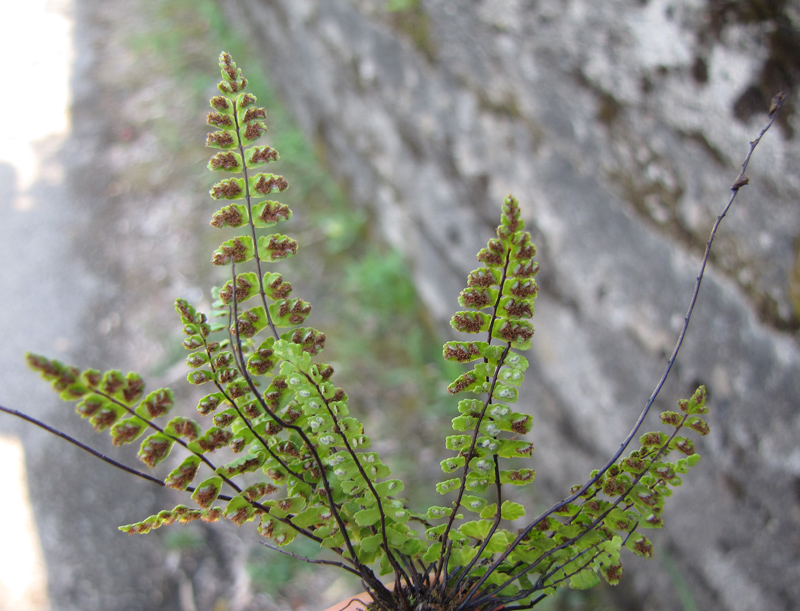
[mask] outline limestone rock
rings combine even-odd
[[[510,192],[520,198],[539,249],[542,269],[529,408],[537,417],[533,435],[542,504],[555,500],[616,450],[660,376],[680,329],[711,225],[726,203],[749,144],[766,121],[770,97],[783,88],[788,97],[781,121],[756,150],[745,187],[723,227],[682,354],[655,410],[668,409],[702,382],[710,390],[712,436],[700,444],[703,461],[668,508],[665,531],[657,536],[662,559],[626,563],[641,609],[680,609],[679,591],[687,586],[699,609],[789,609],[800,596],[800,532],[797,398],[800,394],[798,324],[788,288],[800,224],[796,103],[800,68],[800,13],[787,4],[688,2],[465,0],[409,0],[404,10],[388,13],[384,0],[232,0],[221,4],[243,33],[259,49],[305,132],[326,152],[328,164],[356,202],[373,210],[386,239],[405,252],[427,305],[445,321],[466,275],[474,267],[473,254],[491,234],[503,196]]]

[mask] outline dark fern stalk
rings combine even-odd
[[[372,599],[371,608],[391,611],[529,609],[563,586],[589,589],[604,579],[613,586],[622,576],[621,549],[649,558],[654,547],[642,531],[661,527],[665,499],[699,458],[686,430],[707,435],[705,388],[660,417],[671,432],[638,433],[676,358],[686,332],[716,230],[746,179],[745,171],[752,152],[777,115],[783,98],[776,97],[767,126],[752,144],[727,206],[714,225],[681,334],[663,375],[632,430],[609,461],[563,499],[516,531],[510,527],[526,516],[525,507],[506,498],[504,486],[531,486],[536,473],[524,465],[534,446],[522,437],[532,429],[532,415],[514,409],[528,363],[521,353],[531,347],[537,271],[536,253],[514,197],[506,198],[496,236],[477,255],[482,266],[470,273],[451,324],[457,330],[483,339],[445,343],[444,358],[472,366],[449,386],[450,393],[465,393],[444,445],[455,454],[440,464],[447,477],[436,486],[439,493],[455,495],[447,504],[416,512],[399,497],[404,488],[371,447],[362,423],[349,412],[346,392],[333,384],[333,368],[317,359],[325,344],[326,334],[304,325],[312,305],[291,295],[293,286],[269,267],[297,253],[297,241],[280,233],[258,234],[292,219],[292,210],[268,197],[289,187],[285,178],[259,169],[279,159],[276,150],[256,143],[266,131],[265,116],[229,53],[220,54],[220,95],[212,97],[207,146],[220,150],[209,161],[209,170],[233,175],[214,184],[209,194],[226,204],[212,216],[211,226],[241,230],[212,254],[213,264],[230,267],[230,278],[217,293],[210,319],[182,298],[175,302],[185,332],[189,383],[211,387],[196,407],[209,424],[178,415],[163,423],[175,404],[171,389],[158,389],[145,394],[145,383],[139,374],[79,369],[30,353],[27,361],[98,431],[108,430],[115,446],[139,442],[139,458],[152,469],[164,461],[178,445],[184,459],[162,479],[127,467],[24,413],[0,406],[0,410],[26,420],[81,447],[105,462],[152,482],[190,494],[194,507],[179,505],[120,529],[137,535],[177,522],[228,520],[239,526],[254,521],[265,546],[303,561],[334,566],[358,576]],[[284,548],[300,535],[329,551],[330,559],[309,559]],[[237,457],[221,464],[214,451],[229,447]],[[637,448],[622,456],[638,434]],[[386,586],[376,575],[393,575]]]

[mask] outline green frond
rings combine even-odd
[[[164,460],[169,455],[174,443],[174,439],[162,433],[158,432],[149,436],[141,443],[138,458],[144,462],[148,467],[152,468]]]
[[[200,456],[190,455],[183,460],[180,465],[171,471],[165,480],[166,487],[172,488],[178,490],[185,490],[191,484],[198,472],[201,462]]]
[[[223,483],[222,477],[217,476],[213,476],[198,484],[195,490],[192,494],[192,500],[200,506],[205,509],[209,508],[218,497]]]
[[[259,229],[272,227],[279,223],[291,220],[293,213],[289,207],[278,202],[267,200],[254,205],[252,210],[254,226]]]
[[[110,433],[112,438],[112,441],[115,446],[120,446],[126,444],[131,443],[144,433],[147,428],[147,422],[136,416],[124,418],[112,425]]]

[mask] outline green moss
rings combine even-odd
[[[389,24],[398,32],[407,37],[424,56],[430,60],[434,59],[436,50],[431,31],[431,23],[420,0],[387,0],[386,11]]]

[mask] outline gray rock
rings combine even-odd
[[[278,0],[269,3],[240,0],[221,3],[231,20],[261,52],[305,132],[326,152],[328,164],[356,202],[372,210],[386,239],[406,254],[428,308],[443,322],[449,317],[475,252],[491,234],[502,198],[510,192],[519,197],[540,251],[542,270],[527,407],[537,416],[532,436],[540,484],[535,501],[547,507],[610,455],[630,428],[663,369],[683,320],[710,227],[727,200],[750,141],[765,123],[770,96],[785,88],[788,100],[779,124],[758,147],[748,173],[751,179],[725,220],[680,359],[654,409],[668,409],[702,382],[710,388],[712,435],[700,443],[703,460],[668,506],[665,531],[656,535],[661,560],[626,562],[641,609],[675,609],[686,589],[700,609],[789,609],[800,596],[798,484],[798,321],[789,293],[794,243],[800,229],[797,126],[798,12],[794,5],[758,13],[753,2],[734,6],[700,2],[480,1],[422,0],[397,13],[386,13],[384,0]]]
[[[134,57],[123,44],[134,31],[141,35],[152,16],[125,10],[119,2],[76,2],[68,7],[56,2],[49,10],[72,23],[75,49],[70,86],[71,100],[69,133],[46,138],[34,150],[40,172],[26,193],[14,167],[0,163],[0,254],[5,262],[0,268],[0,285],[3,289],[0,402],[54,426],[125,464],[141,469],[135,447],[113,448],[107,433],[93,435],[89,426],[24,364],[26,350],[82,367],[143,371],[151,390],[174,382],[185,372],[152,374],[183,355],[165,358],[165,351],[181,340],[170,335],[177,323],[171,300],[178,294],[200,301],[199,278],[188,273],[165,276],[166,261],[188,269],[207,259],[208,245],[193,236],[206,234],[206,220],[196,214],[197,189],[204,191],[189,172],[173,175],[169,160],[181,164],[175,151],[165,152],[152,131],[158,103],[193,127],[204,113],[187,111],[185,91],[153,68],[151,58]],[[210,609],[222,603],[232,610],[277,608],[252,592],[246,570],[247,552],[231,529],[210,529],[194,524],[183,531],[184,543],[167,546],[164,531],[134,538],[116,529],[188,500],[185,496],[166,491],[117,470],[33,426],[4,415],[0,419],[0,434],[18,436],[24,443],[29,494],[47,572],[47,593],[39,593],[53,611],[118,611]],[[202,123],[196,131],[194,159],[205,157]],[[22,512],[23,499],[2,497],[3,501]],[[0,545],[3,557],[26,556],[5,545]],[[178,389],[178,396],[191,409],[195,404]],[[67,112],[50,101],[49,113]],[[19,66],[32,63],[26,55]]]

